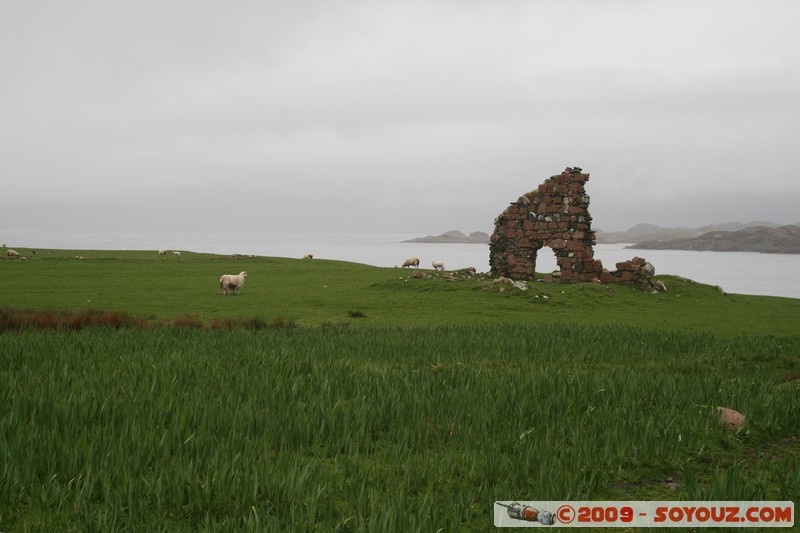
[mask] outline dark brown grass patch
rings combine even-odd
[[[130,327],[144,328],[148,327],[147,321],[132,316],[122,312],[93,309],[78,311],[30,310],[0,309],[0,332],[9,331],[19,331],[25,329],[40,329],[49,330],[66,329],[78,331],[86,327],[110,327],[115,329]]]
[[[257,330],[269,329],[289,331],[294,331],[298,326],[294,321],[279,318],[269,322],[260,317],[248,318],[232,318],[216,319],[208,323],[197,317],[188,315],[168,321],[149,320],[132,316],[123,312],[93,309],[74,311],[37,310],[0,308],[0,333],[8,331],[20,331],[28,329],[47,330],[66,330],[79,331],[85,328],[128,328],[149,329],[153,327],[166,327],[217,330],[221,329],[236,330],[242,329]]]

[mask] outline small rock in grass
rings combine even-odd
[[[742,414],[732,409],[724,407],[717,407],[716,409],[719,415],[721,425],[725,425],[730,429],[737,429],[743,426],[747,418]]]

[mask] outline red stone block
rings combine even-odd
[[[523,222],[523,230],[527,231],[531,231],[535,229],[535,223],[531,220],[526,218]]]
[[[631,262],[636,265],[640,267],[645,265],[647,261],[643,258],[638,256],[635,256],[635,257],[631,259]]]
[[[561,274],[561,279],[566,281],[570,281],[574,279],[575,274],[571,271],[562,269]]]
[[[570,206],[567,210],[569,214],[579,214],[585,212],[585,208],[576,206]]]
[[[621,281],[626,282],[634,281],[636,277],[636,275],[632,272],[627,271],[623,271],[619,277],[620,282]]]
[[[568,240],[570,241],[566,241],[566,248],[571,251],[579,251],[583,250],[584,246],[582,242],[580,241],[572,240]]]
[[[625,262],[620,262],[616,263],[616,269],[620,271],[633,271],[633,265],[631,261],[623,261]]]
[[[603,269],[600,273],[599,278],[600,276],[600,281],[604,283],[610,283],[617,282],[618,278],[610,273],[607,269]]]
[[[506,228],[505,235],[508,238],[515,238],[516,236],[516,229],[512,227]]]
[[[570,181],[572,175],[567,172],[562,173],[562,174],[555,176],[555,180],[560,183],[565,183]]]
[[[523,238],[518,241],[518,244],[519,248],[530,248],[531,246],[531,242],[528,238]]]
[[[594,273],[589,273],[583,272],[579,277],[580,281],[587,282],[591,282],[597,279],[596,274]]]

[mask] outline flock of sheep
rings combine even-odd
[[[220,277],[219,282],[219,293],[224,295],[239,294],[239,290],[243,287],[247,275],[247,271],[243,271],[238,274],[225,274]],[[405,260],[402,265],[403,268],[410,267],[419,268],[420,261],[418,257],[412,257]],[[445,267],[443,261],[437,260],[433,260],[432,267],[437,271],[444,271]],[[20,254],[12,249],[7,249],[6,257],[14,259],[20,258]],[[161,257],[165,257],[169,251],[165,249],[159,249],[157,254]],[[181,256],[181,251],[173,251],[173,256],[179,260]],[[305,254],[303,258],[307,260],[313,259],[313,254]],[[233,258],[241,258],[241,254],[234,254]]]
[[[247,271],[243,271],[236,275],[232,274],[225,274],[220,277],[219,282],[219,294],[225,295],[238,294],[245,282],[247,275]],[[413,257],[405,260],[401,267],[414,267],[419,268],[420,261],[418,257]],[[445,267],[443,261],[435,260],[431,262],[435,271],[444,271]],[[304,254],[303,259],[308,260],[313,259],[313,254]],[[163,250],[159,250],[159,254],[162,255]],[[238,256],[242,257],[238,254],[234,254],[234,257]]]
[[[168,250],[164,249],[159,249],[158,252],[159,256],[164,257],[168,254]],[[181,255],[181,251],[173,251],[173,256],[179,259],[180,259]]]
[[[412,257],[407,259],[406,259],[402,265],[403,268],[410,267],[414,267],[419,268],[420,261],[418,257]],[[439,271],[444,271],[445,267],[444,262],[440,260],[435,260],[431,262],[434,270]]]
[[[223,295],[239,294],[239,290],[243,287],[247,275],[247,271],[243,271],[238,274],[225,274],[220,277],[219,282],[219,293]],[[410,267],[414,267],[419,268],[420,261],[418,257],[412,257],[405,260],[402,265],[403,268]],[[431,262],[435,271],[444,271],[445,267],[443,261],[435,260]],[[6,254],[8,258],[16,259],[20,258],[20,254],[12,249],[8,249]],[[157,254],[161,257],[165,257],[169,251],[165,249],[159,249]],[[181,251],[173,251],[173,256],[179,260],[181,256]],[[313,259],[313,254],[305,254],[303,258],[307,260]],[[233,258],[241,258],[241,254],[234,254]]]
[[[238,274],[225,274],[220,277],[219,282],[219,294],[226,295],[239,294],[239,290],[243,287],[247,275],[247,271],[243,271]],[[159,249],[157,254],[161,257],[165,257],[169,251],[165,249]],[[181,256],[181,251],[172,251],[173,255],[179,260]],[[231,256],[235,259],[241,259],[244,257],[240,254],[234,254]]]

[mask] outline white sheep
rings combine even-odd
[[[158,255],[162,257],[165,257],[167,252],[167,250],[163,249],[159,249],[158,251]]]
[[[178,259],[182,258],[181,257],[181,252],[179,251],[173,251],[173,255]]]
[[[407,259],[406,259],[402,265],[403,268],[407,267],[411,267],[413,266],[418,268],[419,266],[419,258],[417,257],[412,257]]]
[[[20,256],[20,254],[16,251],[12,249],[8,249],[7,252],[7,257],[9,258],[18,259]]]
[[[444,271],[445,267],[444,262],[440,260],[435,260],[431,262],[434,269],[435,270],[440,271],[438,270]]]
[[[308,253],[310,254],[304,254],[303,259],[304,259],[308,260],[313,259],[313,254]]]
[[[243,271],[236,275],[226,274],[221,276],[219,282],[219,293],[224,295],[233,294],[238,294],[239,289],[243,286],[247,275],[247,271]]]

